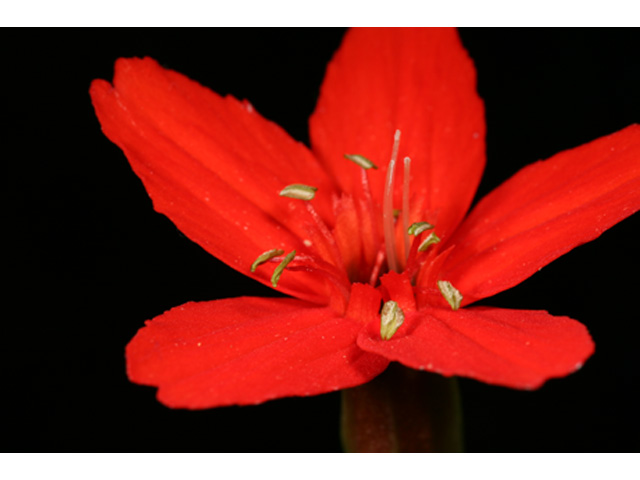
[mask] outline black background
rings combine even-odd
[[[2,377],[6,422],[16,428],[3,429],[17,451],[338,451],[339,394],[277,400],[256,407],[230,407],[198,412],[169,410],[154,400],[155,389],[129,384],[124,373],[124,347],[145,320],[183,302],[246,295],[274,295],[269,289],[240,276],[189,241],[164,217],[154,212],[140,181],[132,173],[122,153],[102,135],[87,93],[92,78],[112,79],[113,61],[120,56],[149,56],[221,93],[249,99],[261,114],[283,126],[295,138],[307,142],[307,120],[314,107],[325,67],[342,39],[342,29],[195,29],[4,30],[2,123],[5,176],[5,273],[11,285],[5,289]],[[542,309],[576,318],[588,326],[598,349],[580,372],[563,379],[550,381],[537,392],[520,392],[461,379],[468,451],[638,451],[640,421],[637,408],[639,316],[637,306],[638,216],[610,229],[597,240],[566,255],[519,286],[484,303],[503,307]],[[461,36],[477,66],[479,93],[485,99],[488,127],[488,166],[478,194],[485,194],[525,165],[640,121],[640,68],[638,58],[639,30],[462,29]]]

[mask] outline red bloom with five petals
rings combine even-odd
[[[482,102],[475,92],[475,71],[454,30],[422,29],[350,30],[328,69],[319,101],[310,123],[312,150],[291,139],[282,129],[264,119],[246,102],[219,96],[176,72],[166,70],[150,59],[122,59],[117,61],[113,85],[97,79],[90,88],[93,102],[105,134],[122,149],[145,186],[157,210],[167,215],[186,235],[228,265],[264,283],[270,283],[273,271],[284,256],[278,252],[252,272],[254,259],[269,250],[297,251],[279,280],[278,289],[295,298],[238,298],[182,305],[146,323],[127,347],[127,368],[131,381],[159,387],[158,399],[171,407],[199,408],[256,403],[283,396],[312,395],[359,385],[379,375],[391,361],[449,376],[458,375],[515,388],[536,388],[549,378],[570,374],[592,354],[594,345],[585,327],[571,319],[543,312],[468,306],[516,285],[559,256],[601,234],[606,229],[637,211],[640,205],[640,126],[632,127],[526,167],[480,201],[465,218],[484,168],[484,115]],[[404,321],[387,341],[380,336],[380,304],[394,300],[404,315]],[[315,198],[307,201],[277,195],[290,183],[317,186]],[[462,295],[460,309],[453,309],[439,289],[444,280]],[[381,168],[367,170],[345,159],[344,154],[362,154]],[[407,224],[424,221],[435,227],[408,240]],[[433,231],[441,240],[422,252],[417,247]],[[391,158],[411,158],[410,168],[390,167]],[[392,206],[401,212],[394,219]]]

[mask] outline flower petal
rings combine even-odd
[[[356,346],[356,336],[362,328],[362,323],[339,317],[329,308],[320,307],[294,299],[242,297],[201,303],[189,303],[171,310],[146,323],[126,348],[128,376],[133,382],[159,387],[158,398],[165,405],[176,408],[200,409],[233,404],[255,404],[279,397],[315,395],[358,385],[368,381],[385,369],[388,363],[383,357],[364,352]]]
[[[448,243],[455,246],[443,265],[441,278],[450,281],[463,295],[465,304],[500,292],[521,282],[555,259],[577,246],[597,238],[604,231],[640,209],[640,125],[634,125],[614,134],[602,138],[577,148],[560,153],[547,160],[529,165],[481,200]]]
[[[428,221],[435,225],[439,236],[443,239],[464,216],[474,195],[484,167],[484,107],[476,92],[475,67],[453,29],[404,29],[354,29],[347,32],[343,43],[328,68],[316,109],[309,123],[313,149],[344,190],[356,195],[360,192],[360,168],[343,158],[343,154],[361,154],[381,168],[368,171],[373,197],[381,208],[387,165],[391,157],[395,129],[401,130],[399,160],[408,155],[411,159],[411,222]],[[399,167],[395,204],[401,206],[402,173]]]
[[[443,309],[426,309],[409,316],[393,338],[387,341],[381,340],[373,322],[358,337],[358,345],[364,350],[381,355],[415,369],[428,370],[446,376],[456,375],[473,378],[487,383],[522,389],[536,389],[548,379],[567,375],[579,368],[594,351],[594,345],[586,328],[578,322],[567,317],[555,317],[543,311],[512,310],[483,307],[477,307],[455,311]]]
[[[295,141],[276,125],[263,119],[247,102],[241,102],[230,96],[223,98],[178,73],[164,69],[150,58],[140,59],[120,59],[116,62],[113,86],[102,80],[94,81],[89,92],[105,135],[122,149],[153,201],[156,210],[168,216],[182,232],[210,253],[241,272],[269,284],[272,269],[260,268],[253,276],[249,271],[252,262],[264,251],[276,248],[305,252],[306,226],[314,222],[302,202],[280,197],[279,191],[290,183],[306,183],[318,187],[320,193],[314,203],[321,215],[330,216],[333,184],[305,146]],[[325,302],[326,296],[322,281],[307,272],[283,277],[280,286],[284,292],[310,301]]]

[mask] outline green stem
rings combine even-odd
[[[413,370],[393,362],[384,373],[369,383],[342,392],[342,409],[341,428],[343,447],[348,452],[462,452],[462,421],[460,397],[456,378],[446,378],[435,374]]]

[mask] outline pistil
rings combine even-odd
[[[398,266],[395,237],[393,206],[393,192],[395,165],[396,164],[401,133],[399,129],[395,131],[394,140],[391,159],[387,171],[383,203],[383,225],[385,245],[387,257],[387,263],[389,270],[398,272]]]

